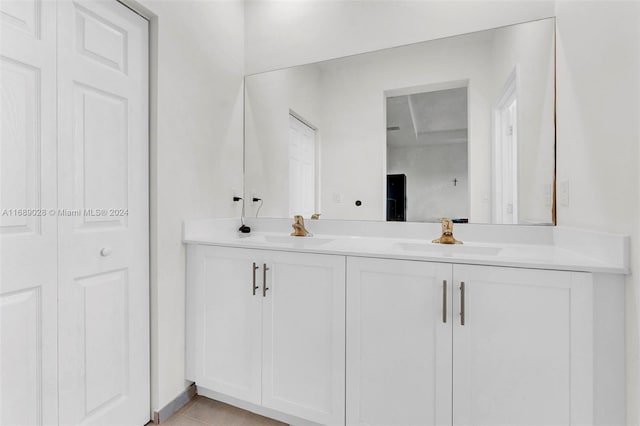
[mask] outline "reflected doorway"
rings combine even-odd
[[[494,139],[493,143],[494,159],[493,165],[494,199],[495,201],[493,222],[500,224],[515,224],[519,223],[518,214],[518,103],[516,80],[517,76],[515,69],[505,84],[502,95],[494,110]]]
[[[391,176],[404,175],[406,180],[406,204],[402,219],[398,219],[397,208],[395,217],[387,215],[387,220],[402,220],[414,222],[438,222],[441,217],[448,217],[457,222],[467,222],[469,214],[468,165],[468,96],[466,84],[462,86],[444,89],[440,84],[437,90],[422,90],[398,96],[390,96],[386,97],[387,133],[387,214],[389,211],[389,200],[397,200],[396,194],[390,192],[389,180]]]
[[[305,217],[309,217],[316,212],[316,207],[315,203],[316,199],[316,157],[316,129],[295,115],[290,113],[289,118],[289,216],[301,215]]]

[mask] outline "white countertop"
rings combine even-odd
[[[244,248],[300,252],[321,254],[399,259],[481,265],[604,273],[623,274],[629,273],[624,259],[618,262],[597,258],[553,243],[540,244],[528,242],[524,244],[499,242],[484,242],[467,240],[461,245],[449,245],[433,244],[430,240],[414,238],[395,238],[391,237],[338,235],[329,233],[315,234],[310,237],[291,237],[285,228],[282,232],[253,232],[249,234],[242,234],[227,220],[221,220],[217,222],[216,232],[202,232],[203,226],[189,227],[189,223],[185,224],[184,243]],[[602,244],[602,234],[598,235],[594,244]],[[563,241],[570,238],[563,234]],[[584,236],[580,242],[584,244]]]

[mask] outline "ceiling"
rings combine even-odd
[[[467,142],[468,117],[467,112],[467,88],[463,87],[387,98],[387,146],[392,147],[421,146],[450,143],[460,143]]]

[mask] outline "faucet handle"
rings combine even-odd
[[[442,233],[441,237],[432,241],[433,243],[448,244],[463,244],[462,241],[456,240],[453,235],[453,221],[448,218],[441,218]]]
[[[451,219],[447,218],[441,218],[442,233],[445,234],[449,234],[453,235],[453,222]]]
[[[292,218],[294,219],[294,223],[292,225],[292,229],[293,227],[294,231],[291,235],[292,236],[308,236],[309,232],[305,229],[303,216],[299,215],[296,215]]]

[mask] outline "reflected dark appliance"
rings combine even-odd
[[[387,199],[386,220],[389,221],[406,221],[406,174],[391,174],[387,176],[387,194],[386,201]]]

